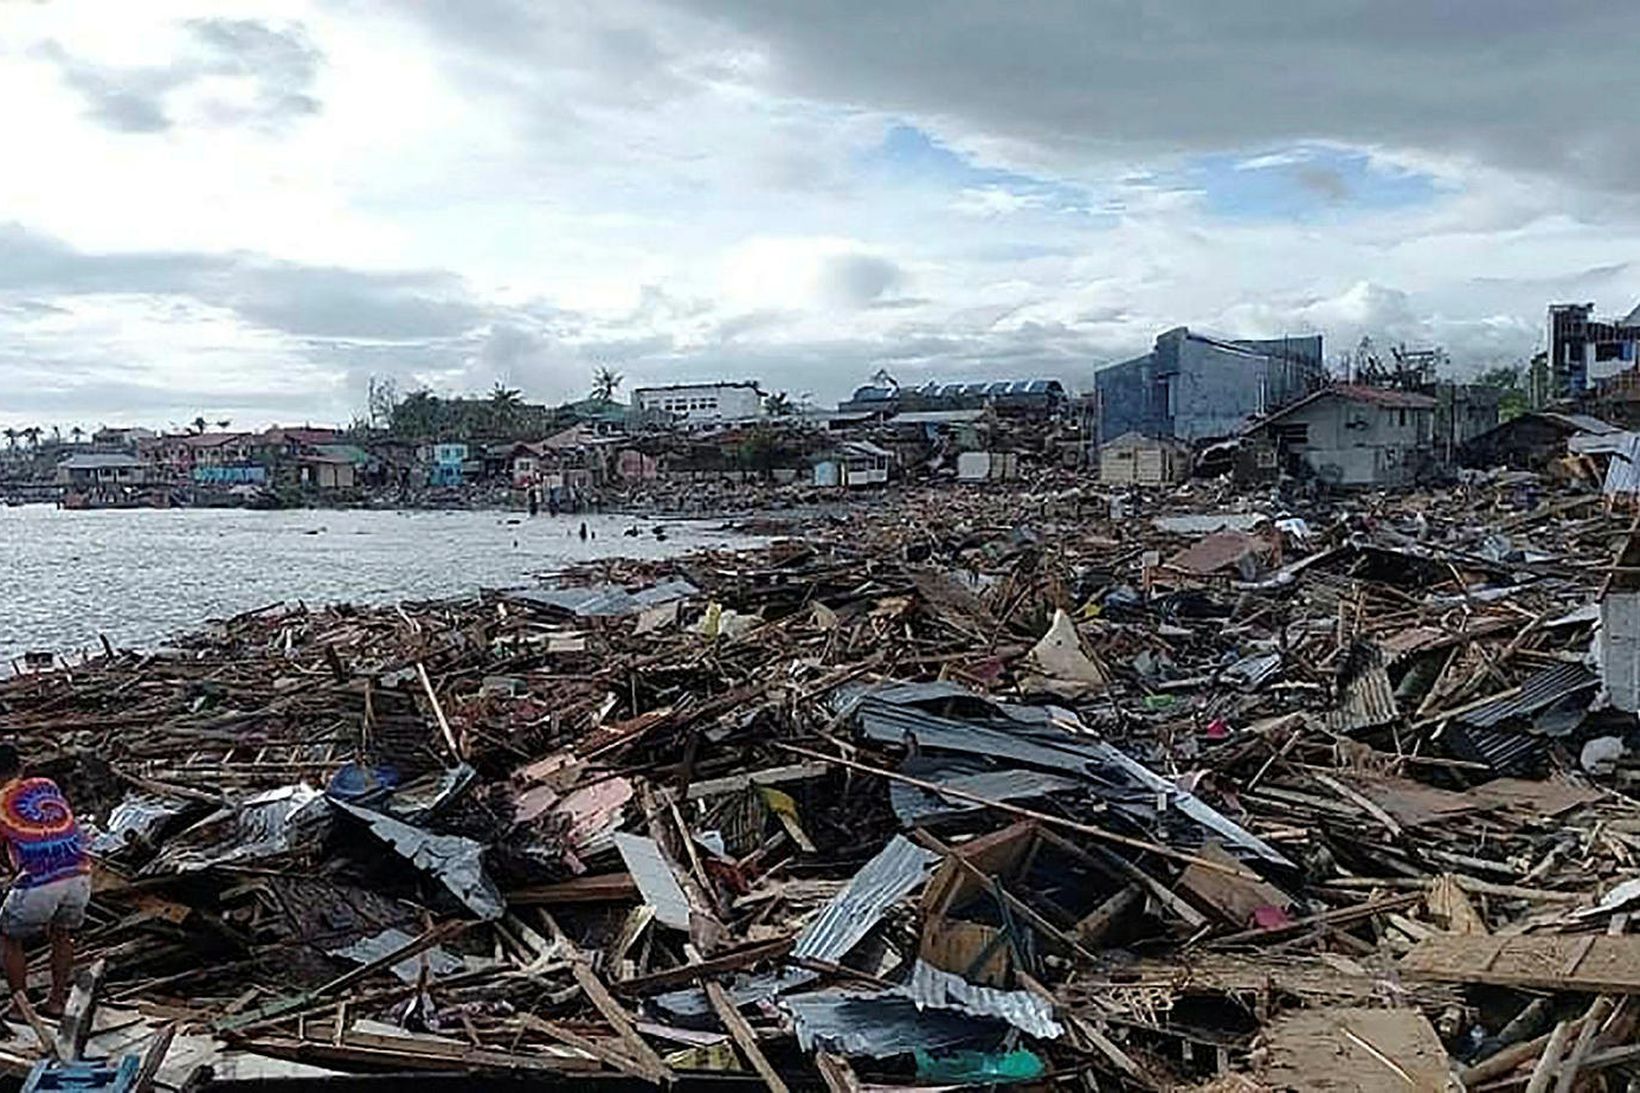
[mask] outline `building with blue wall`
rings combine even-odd
[[[1321,335],[1267,340],[1218,340],[1178,327],[1160,334],[1149,354],[1099,370],[1094,376],[1099,400],[1099,437],[1113,438],[1130,432],[1189,441],[1230,436],[1238,433],[1252,416],[1267,413],[1301,398],[1326,384]]]

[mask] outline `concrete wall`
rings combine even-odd
[[[763,401],[755,388],[737,385],[703,384],[698,385],[658,388],[641,388],[634,392],[634,406],[641,410],[659,410],[677,414],[689,421],[716,420],[738,420],[760,416]]]
[[[1185,327],[1160,334],[1151,353],[1100,371],[1094,377],[1100,400],[1100,436],[1108,440],[1130,431],[1191,441],[1229,436],[1239,432],[1249,417],[1292,402],[1308,393],[1319,379],[1321,343],[1319,337],[1259,342],[1220,342],[1191,335]],[[1288,352],[1292,358],[1271,355]]]
[[[1334,396],[1321,398],[1282,417],[1272,426],[1278,436],[1282,429],[1303,423],[1309,430],[1305,442],[1286,441],[1284,448],[1297,456],[1323,481],[1340,486],[1399,486],[1412,484],[1425,465],[1430,452],[1433,411],[1365,403]]]
[[[1614,707],[1632,714],[1640,709],[1640,592],[1625,590],[1608,592],[1601,602],[1601,626],[1600,649],[1603,683]]]

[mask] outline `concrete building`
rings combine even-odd
[[[1099,437],[1113,439],[1129,431],[1191,442],[1234,435],[1255,415],[1268,413],[1306,396],[1326,382],[1321,335],[1258,341],[1225,341],[1199,335],[1181,326],[1160,334],[1149,354],[1099,370],[1094,376],[1099,400]]]
[[[1394,487],[1411,485],[1432,466],[1433,456],[1433,422],[1437,400],[1429,396],[1396,390],[1356,385],[1338,385],[1317,391],[1245,429],[1250,436],[1272,442],[1283,465],[1294,474],[1307,472],[1326,484],[1344,487]]]
[[[1477,384],[1461,384],[1442,382],[1424,389],[1426,393],[1431,391],[1436,400],[1434,423],[1434,444],[1437,458],[1444,463],[1454,463],[1464,446],[1498,426],[1500,418],[1500,408],[1504,392],[1501,388]]]
[[[687,422],[736,421],[751,419],[762,415],[763,405],[761,390],[756,382],[726,382],[709,384],[683,384],[638,388],[633,391],[632,404],[637,411],[664,411]]]
[[[1548,310],[1547,333],[1550,398],[1575,398],[1598,386],[1601,381],[1634,369],[1640,354],[1640,305],[1622,319],[1599,319],[1594,316],[1594,304],[1551,304]]]

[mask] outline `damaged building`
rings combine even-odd
[[[1436,402],[1431,396],[1384,388],[1342,384],[1318,391],[1247,428],[1248,435],[1273,445],[1283,466],[1292,473],[1311,475],[1329,485],[1348,487],[1383,487],[1412,485],[1431,468],[1433,457],[1433,430]]]
[[[1620,319],[1597,319],[1593,303],[1549,305],[1547,326],[1548,354],[1552,398],[1576,398],[1600,385],[1601,381],[1635,368],[1640,337],[1640,305]]]
[[[1302,398],[1326,382],[1321,335],[1265,340],[1217,340],[1179,326],[1158,336],[1151,353],[1100,370],[1095,377],[1099,402],[1100,437],[1115,438],[1129,432],[1193,441],[1234,435],[1254,415],[1266,413]]]

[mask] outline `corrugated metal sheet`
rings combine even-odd
[[[836,962],[849,952],[875,925],[887,909],[922,885],[940,858],[938,854],[918,846],[902,836],[896,835],[804,929],[795,942],[793,953],[796,957]]]
[[[1527,717],[1581,691],[1594,691],[1600,683],[1595,674],[1582,664],[1569,662],[1553,666],[1531,677],[1522,684],[1517,692],[1511,693],[1457,715],[1465,724],[1479,728],[1491,728],[1511,719]]]
[[[1008,1027],[1000,1020],[978,1019],[954,1011],[920,1010],[907,998],[896,995],[860,995],[839,990],[788,996],[780,1004],[791,1017],[797,1041],[804,1052],[822,1048],[850,1056],[885,1058],[908,1054],[917,1049],[937,1052],[999,1037]]]
[[[1337,707],[1326,714],[1329,730],[1340,734],[1391,723],[1400,716],[1392,686],[1385,668],[1383,653],[1375,646],[1361,642],[1350,651],[1352,673],[1342,686]]]
[[[624,832],[614,834],[614,843],[645,902],[655,908],[656,919],[667,926],[688,932],[690,925],[690,904],[667,860],[653,839]]]
[[[1545,737],[1528,733],[1474,728],[1456,723],[1449,730],[1449,738],[1456,753],[1465,760],[1486,763],[1496,774],[1507,775],[1522,772],[1537,765],[1548,750],[1549,744]]]
[[[1640,433],[1620,433],[1621,443],[1615,445],[1611,453],[1603,488],[1604,494],[1612,496],[1632,496],[1640,493]]]
[[[648,607],[689,598],[699,594],[699,590],[685,579],[666,581],[634,593],[615,585],[544,589],[519,589],[506,592],[505,597],[511,602],[554,609],[579,617],[622,617],[637,614]]]
[[[908,760],[901,768],[901,773],[991,800],[1013,800],[1037,798],[1081,788],[1081,781],[1042,772],[1021,769],[985,770],[979,765],[956,760]],[[910,826],[975,810],[983,807],[963,798],[950,797],[900,782],[892,782],[889,788],[891,805],[902,824]]]
[[[1279,852],[1168,779],[1162,778],[1115,747],[1091,735],[1076,735],[1045,719],[1049,711],[1035,710],[1045,718],[1040,724],[1028,724],[1024,720],[990,721],[961,721],[930,714],[915,707],[893,705],[879,692],[859,701],[856,718],[862,735],[876,742],[963,753],[1069,774],[1086,780],[1089,789],[1110,803],[1124,802],[1132,806],[1126,814],[1137,823],[1156,819],[1157,800],[1223,839],[1227,847],[1286,867],[1292,864]],[[1058,717],[1074,720],[1074,715],[1059,710]]]
[[[1021,990],[1008,991],[972,984],[960,977],[918,960],[914,965],[912,977],[903,990],[919,1009],[952,1009],[972,1016],[997,1018],[1038,1039],[1057,1040],[1063,1033],[1063,1028],[1053,1019],[1053,1009],[1050,1003],[1029,991]]]

